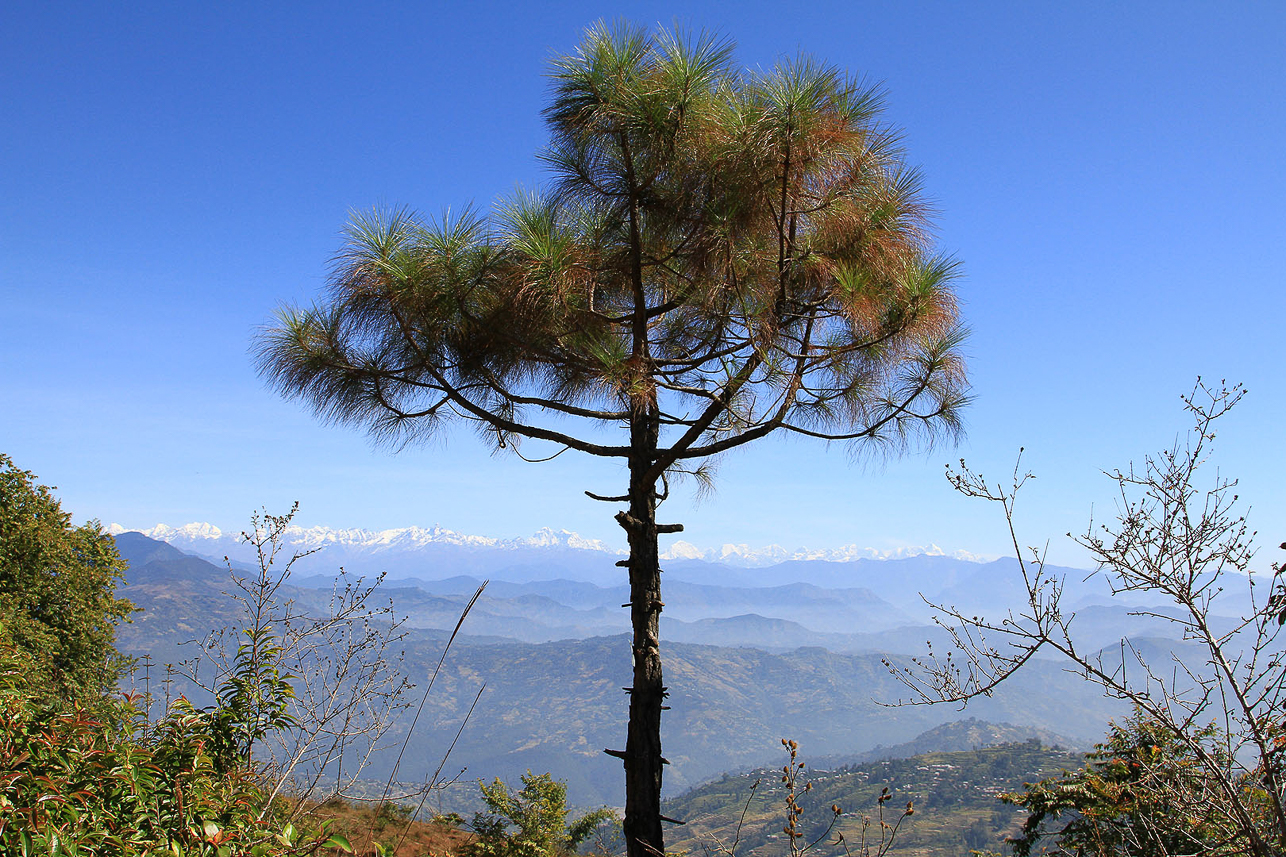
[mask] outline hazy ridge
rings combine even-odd
[[[1005,609],[1004,597],[1015,594],[1013,562],[974,563],[938,555],[891,560],[794,561],[767,568],[730,568],[693,560],[667,562],[663,646],[672,709],[664,720],[668,795],[723,773],[770,761],[784,735],[806,745],[812,758],[858,759],[868,752],[913,742],[927,730],[970,717],[1013,725],[1025,735],[1089,745],[1101,735],[1109,718],[1123,710],[1053,662],[1034,662],[990,699],[978,700],[964,713],[950,707],[883,707],[906,693],[882,664],[883,657],[903,664],[943,632],[931,626],[919,590],[966,610]],[[622,747],[630,660],[622,583],[603,585],[583,577],[621,579],[603,552],[526,547],[469,550],[464,570],[440,553],[421,558],[420,576],[391,581],[381,590],[413,629],[406,646],[410,674],[420,684],[482,576],[491,578],[428,700],[409,752],[423,770],[433,768],[483,683],[487,688],[451,759],[454,767],[467,766],[468,776],[513,778],[527,769],[552,772],[568,782],[574,802],[619,804],[621,764],[601,751]],[[119,534],[118,545],[131,566],[124,594],[144,609],[120,633],[120,648],[162,664],[193,656],[194,648],[184,643],[238,619],[228,596],[228,570],[137,533]],[[1082,571],[1063,568],[1069,599],[1083,603],[1078,621],[1106,647],[1127,632],[1158,647],[1175,646],[1161,620],[1129,616],[1127,606],[1103,606],[1099,583]],[[322,609],[334,577],[313,573],[293,579],[286,594],[308,609]],[[956,749],[942,732],[914,749]],[[368,555],[348,571],[375,574],[380,558]]]

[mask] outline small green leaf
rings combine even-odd
[[[322,843],[322,847],[327,848],[337,848],[346,853],[352,853],[353,849],[348,839],[340,834],[337,833],[332,835]]]

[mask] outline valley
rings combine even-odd
[[[1125,710],[1055,662],[1037,660],[994,694],[967,707],[893,705],[907,694],[882,662],[906,665],[931,641],[944,642],[918,592],[983,609],[1003,609],[1010,563],[978,563],[938,555],[887,560],[801,561],[755,569],[681,560],[668,561],[662,642],[671,709],[665,716],[666,794],[672,797],[727,772],[768,764],[783,735],[799,741],[813,758],[849,759],[914,740],[926,730],[974,717],[1020,729],[1006,740],[1035,737],[1085,748],[1101,737],[1107,721]],[[386,579],[379,592],[406,621],[405,668],[419,695],[465,605],[485,575],[492,578],[462,627],[406,745],[417,771],[433,771],[459,730],[459,738],[443,770],[469,781],[546,770],[568,783],[570,800],[581,806],[621,804],[620,763],[603,752],[623,745],[624,688],[629,682],[629,643],[623,615],[624,587],[608,585],[614,556],[604,551],[543,546],[514,548],[449,545],[412,560],[377,554],[346,556],[348,570],[376,574],[385,559],[405,576]],[[117,545],[131,564],[124,593],[142,609],[117,637],[123,652],[149,656],[156,667],[192,657],[192,640],[214,627],[238,622],[237,605],[226,597],[229,570],[137,533],[121,533]],[[1129,607],[1103,604],[1094,580],[1064,569],[1070,596],[1079,600],[1084,625],[1104,647],[1120,641],[1119,627],[1158,647],[1180,645],[1164,638],[1164,623],[1128,616]],[[325,552],[310,557],[282,591],[306,610],[323,610],[335,577],[322,574]],[[410,728],[409,715],[396,722],[386,743],[399,746]],[[387,776],[391,757],[376,756],[368,772],[375,779]],[[946,745],[919,744],[915,752],[952,749]]]

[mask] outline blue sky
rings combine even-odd
[[[787,11],[779,4],[546,3],[70,4],[17,1],[0,10],[0,344],[0,450],[53,486],[74,516],[141,527],[203,520],[236,530],[259,505],[277,511],[299,499],[302,523],[377,529],[429,524],[509,538],[549,525],[620,543],[610,510],[581,492],[615,493],[624,481],[616,465],[564,456],[545,466],[491,456],[465,431],[394,455],[349,429],[329,427],[266,390],[252,367],[247,343],[281,301],[306,302],[319,292],[349,209],[405,204],[430,214],[472,202],[483,207],[518,184],[539,185],[546,62],[599,16],[718,30],[738,43],[738,60],[752,67],[803,51],[886,85],[888,110],[939,209],[939,246],[960,258],[974,395],[964,443],[897,461],[869,463],[838,447],[770,440],[723,460],[716,493],[699,504],[679,496],[664,509],[692,542],[893,548],[928,544],[986,554],[1004,553],[1007,538],[997,511],[951,494],[942,466],[962,456],[991,477],[1008,473],[1020,445],[1037,476],[1020,508],[1022,536],[1066,563],[1082,559],[1063,534],[1113,510],[1112,486],[1099,472],[1170,444],[1186,425],[1178,400],[1198,375],[1246,383],[1251,395],[1224,425],[1211,471],[1238,477],[1266,549],[1286,538],[1286,457],[1281,448],[1286,379],[1280,360],[1286,262],[1286,6],[1276,3],[809,3]]]

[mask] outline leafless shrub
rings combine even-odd
[[[1090,651],[1077,644],[1073,614],[1062,606],[1063,581],[1047,571],[1043,550],[1022,550],[1013,519],[1017,494],[1031,476],[1016,466],[1010,485],[992,484],[963,464],[947,473],[956,491],[1001,505],[1025,587],[1026,605],[997,619],[969,616],[948,605],[934,605],[953,645],[943,658],[931,652],[906,669],[885,663],[913,694],[904,704],[961,703],[990,692],[1042,649],[1062,654],[1076,671],[1114,697],[1131,702],[1140,713],[1175,739],[1196,764],[1202,786],[1191,794],[1171,796],[1177,810],[1199,793],[1202,807],[1214,805],[1225,822],[1228,853],[1281,854],[1286,847],[1286,733],[1282,730],[1286,691],[1286,662],[1278,635],[1282,627],[1286,567],[1274,565],[1270,573],[1251,573],[1254,534],[1237,508],[1236,481],[1217,476],[1206,488],[1197,483],[1198,469],[1208,461],[1216,424],[1245,396],[1242,386],[1206,386],[1199,381],[1183,401],[1195,425],[1186,438],[1136,466],[1108,472],[1118,491],[1116,521],[1089,527],[1076,541],[1090,553],[1115,594],[1162,596],[1169,609],[1138,608],[1131,613],[1171,623],[1183,641],[1198,644],[1200,658],[1185,658],[1176,653],[1157,663],[1123,639],[1117,652]],[[1244,589],[1249,605],[1231,627],[1217,628],[1215,611],[1234,587]]]
[[[294,564],[314,551],[283,555],[283,538],[298,506],[284,516],[257,513],[242,538],[256,549],[257,569],[241,574],[228,563],[234,599],[242,606],[243,623],[214,631],[199,642],[201,655],[186,664],[187,676],[215,696],[222,711],[236,706],[236,750],[246,763],[254,763],[269,788],[270,800],[285,792],[305,801],[348,795],[371,761],[397,717],[410,706],[406,693],[413,687],[403,667],[404,618],[396,616],[391,603],[381,604],[375,599],[383,574],[371,581],[352,577],[341,569],[330,592],[311,608],[301,605],[284,590]]]

